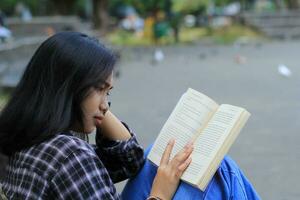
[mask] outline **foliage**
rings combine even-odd
[[[8,15],[13,15],[15,12],[15,8],[18,3],[21,2],[26,5],[30,8],[31,12],[35,13],[38,12],[40,3],[45,1],[35,0],[21,0],[23,1],[17,0],[1,0],[0,2],[0,6],[1,10],[2,10]]]
[[[21,2],[25,5],[29,7],[30,11],[35,15],[43,15],[48,14],[55,13],[56,6],[57,0],[0,0],[0,6],[1,10],[5,12],[8,15],[14,15],[15,13],[15,8],[18,3]],[[73,0],[72,3],[69,8],[72,12],[72,13],[76,13],[83,12],[85,4],[85,0]],[[60,1],[63,2],[62,0]]]
[[[207,7],[210,1],[211,0],[173,0],[173,5],[172,9],[174,12],[178,12],[186,14],[192,13],[196,13],[203,12]]]
[[[74,8],[75,6],[75,11],[76,13],[80,13],[80,14],[85,12],[85,1],[87,0],[77,0],[75,1],[75,5]]]
[[[141,16],[145,17],[150,14],[158,10],[165,10],[166,4],[167,1],[165,0],[110,0],[109,3],[110,10],[114,13],[114,9],[115,10],[122,6],[130,6],[134,7]]]
[[[130,32],[123,30],[116,30],[107,35],[107,38],[109,42],[115,45],[126,46],[148,46],[152,44],[152,41],[148,38],[139,37],[135,36],[132,32]]]
[[[217,6],[224,6],[234,2],[241,2],[239,3],[243,4],[247,1],[245,0],[238,0],[240,1],[234,0],[215,0],[213,1],[216,7]]]
[[[182,28],[180,35],[180,43],[193,43],[199,40],[208,39],[213,41],[219,44],[230,44],[234,42],[238,39],[242,37],[246,37],[250,39],[262,39],[263,37],[257,32],[248,27],[243,26],[239,25],[233,25],[228,27],[216,28],[206,28],[202,27],[188,28]],[[154,41],[149,38],[141,37],[137,37],[134,33],[122,30],[116,30],[108,35],[107,38],[111,43],[115,45],[128,46],[150,46],[154,45]],[[160,40],[160,44],[165,45],[172,44],[174,43],[174,39],[171,35],[167,35],[169,36],[164,37]]]
[[[139,12],[144,14],[145,15],[150,14],[159,10],[164,10],[165,8],[165,2],[167,1],[155,0],[127,0],[132,4],[130,5],[135,5],[136,8]]]
[[[204,13],[209,5],[210,4],[215,4],[215,6],[223,6],[228,4],[229,3],[237,1],[235,0],[168,0],[115,0],[110,0],[110,9],[112,12],[120,6],[123,6],[128,5],[133,7],[143,16],[149,15],[152,12],[159,10],[164,10],[168,9],[168,2],[172,5],[171,8],[172,11],[184,14],[199,14]],[[240,1],[244,1],[246,0],[242,0]]]
[[[245,37],[251,39],[263,38],[263,36],[259,33],[251,28],[239,25],[231,25],[233,26],[229,26],[217,28],[212,30],[211,32],[211,36],[215,42],[219,43],[220,44],[228,44],[232,43],[238,39],[242,37]]]
[[[1,10],[7,14],[11,15],[12,13],[13,15],[14,11],[16,4],[20,1],[18,0],[1,0],[0,2],[0,6]]]

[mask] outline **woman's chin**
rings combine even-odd
[[[83,133],[88,134],[95,133],[96,131],[96,126],[90,128],[88,128],[83,131]]]

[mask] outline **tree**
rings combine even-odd
[[[173,2],[173,11],[176,12],[184,14],[187,14],[196,13],[200,11],[205,10],[211,1],[212,0],[172,0]],[[220,1],[220,0],[215,0],[215,2]],[[222,0],[223,1],[225,0]]]
[[[57,14],[65,15],[69,15],[72,14],[73,9],[76,2],[76,0],[52,0],[52,2],[53,2],[55,6],[55,10]]]
[[[291,10],[296,9],[300,8],[299,7],[299,1],[297,0],[286,0],[287,7]]]
[[[98,28],[102,31],[105,31],[108,27],[108,22],[109,18],[108,11],[108,0],[93,0],[93,18],[94,28]]]

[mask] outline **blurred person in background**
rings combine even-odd
[[[10,30],[7,28],[6,27],[6,17],[5,15],[1,10],[0,8],[0,38],[1,42],[4,42],[11,38],[12,35]]]

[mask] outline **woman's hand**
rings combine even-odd
[[[114,114],[108,110],[106,113],[101,125],[100,126],[101,132],[103,135],[105,137],[112,140],[126,140],[130,138],[132,136],[126,128]]]
[[[190,142],[179,152],[175,155],[173,159],[169,161],[172,150],[176,140],[170,140],[165,150],[161,159],[160,165],[158,168],[157,173],[154,179],[150,195],[157,197],[163,200],[171,200],[178,186],[181,176],[192,160],[190,156],[193,150],[193,144]]]

